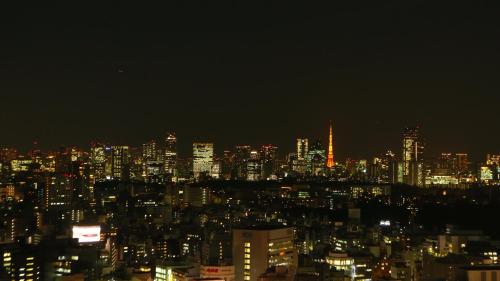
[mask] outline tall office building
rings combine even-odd
[[[263,145],[260,150],[260,155],[262,166],[262,179],[268,179],[274,172],[275,167],[276,163],[277,153],[277,147],[272,145]]]
[[[73,201],[74,193],[73,187],[71,183],[71,176],[66,174],[58,173],[53,175],[46,177],[44,192],[44,206],[45,210],[49,211],[56,210],[66,210],[70,209]]]
[[[468,155],[465,153],[441,153],[438,160],[434,162],[432,173],[433,175],[444,176],[458,176],[460,177],[466,175],[469,169],[469,164]]]
[[[122,180],[128,180],[129,176],[130,166],[130,151],[128,146],[112,146],[112,159],[111,164],[112,162],[111,170],[113,179]]]
[[[406,128],[403,134],[403,154],[402,158],[403,166],[403,175],[404,183],[411,185],[419,186],[423,186],[425,182],[424,175],[423,153],[424,147],[423,141],[420,137],[419,132],[419,127],[414,127],[412,128]]]
[[[146,182],[160,182],[159,178],[163,174],[162,163],[159,159],[158,147],[156,141],[152,140],[142,145],[142,155],[141,159],[142,165],[142,176]]]
[[[327,168],[333,168],[333,167],[335,163],[334,153],[333,146],[333,127],[331,122],[330,121],[329,136],[329,144],[328,149],[327,164]]]
[[[445,174],[452,174],[455,169],[455,158],[453,154],[454,153],[441,153],[441,154],[437,163],[437,167],[436,168],[444,171]]]
[[[212,168],[214,156],[214,147],[213,143],[193,143],[193,171],[194,177],[198,179],[201,175],[205,174],[206,175],[210,175]]]
[[[309,143],[308,139],[302,138],[298,138],[297,140],[296,147],[296,151],[295,155],[291,157],[292,163],[292,170],[299,175],[305,175],[306,173],[307,167],[307,163],[306,163],[309,150]]]
[[[158,160],[157,149],[156,141],[152,140],[142,145],[142,155],[143,161],[144,163],[148,161],[154,161]]]
[[[234,159],[233,164],[234,165],[233,170],[233,178],[235,178],[241,180],[246,180],[247,176],[247,164],[250,158],[250,154],[252,150],[251,146],[247,145],[238,145],[235,149]]]
[[[234,155],[231,151],[227,150],[226,149],[223,153],[223,157],[221,163],[221,170],[222,178],[226,180],[230,180],[232,177],[232,173],[233,165]]]
[[[492,154],[487,154],[486,159],[486,165],[500,165],[500,155]]]
[[[293,228],[285,227],[269,227],[263,226],[244,229],[233,229],[233,261],[235,269],[236,280],[253,281],[257,281],[259,276],[267,271],[267,269],[276,266],[287,267],[291,272],[295,272],[298,262],[297,252],[294,246],[294,232]]]
[[[468,154],[466,153],[456,153],[455,158],[456,156],[456,168],[458,173],[460,174],[467,173],[469,170],[469,161]]]
[[[386,182],[391,183],[402,183],[402,179],[398,176],[400,171],[399,170],[399,162],[397,156],[396,158],[396,154],[389,150],[384,154],[382,158],[383,172],[383,178]]]
[[[18,159],[18,153],[16,149],[10,148],[0,148],[0,180],[1,180],[9,174],[10,174],[11,168],[11,161],[16,159],[17,157]]]
[[[92,144],[91,151],[90,159],[91,171],[93,178],[97,181],[102,181],[106,179],[105,167],[106,165],[106,159],[105,146],[100,144]]]
[[[326,151],[322,145],[320,140],[316,140],[311,146],[308,152],[306,161],[307,169],[307,174],[315,176],[324,175],[325,171]]]
[[[247,169],[246,167],[247,173],[247,179],[245,180],[252,181],[257,181],[261,180],[262,171],[260,170],[262,169],[259,152],[255,150],[251,150],[250,157],[247,163]]]
[[[296,146],[297,152],[297,159],[300,160],[305,160],[309,151],[309,142],[307,138],[298,138],[297,141],[297,148]]]
[[[165,139],[164,161],[164,165],[165,173],[171,177],[175,177],[177,174],[177,139],[175,133],[168,133]]]
[[[214,179],[221,179],[222,177],[222,160],[220,159],[214,159],[214,161],[212,167],[210,176]]]

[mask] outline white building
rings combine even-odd
[[[294,232],[293,228],[285,227],[255,227],[247,229],[233,229],[233,258],[236,280],[251,281],[257,281],[260,276],[269,268],[276,266],[286,267],[290,272],[295,273],[298,263],[297,251],[294,246]]]

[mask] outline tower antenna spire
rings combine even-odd
[[[330,119],[329,134],[329,142],[328,151],[327,164],[327,168],[333,168],[334,164],[334,160],[333,141],[333,129],[332,122]]]

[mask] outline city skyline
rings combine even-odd
[[[297,149],[296,145],[296,141],[303,138],[308,139],[310,143],[319,140],[327,151],[329,147],[329,126],[332,125],[333,133],[335,161],[339,160],[344,161],[347,159],[359,159],[375,157],[390,151],[400,155],[403,149],[400,138],[404,136],[404,131],[413,126],[407,126],[400,128],[399,132],[393,132],[387,133],[389,146],[381,147],[370,146],[372,150],[364,150],[363,154],[355,150],[340,135],[340,142],[334,125],[330,120],[324,130],[322,137],[301,134],[297,133],[296,136],[289,136],[286,143],[282,144],[270,141],[260,141],[233,143],[218,141],[222,138],[212,137],[194,137],[190,140],[182,138],[178,139],[179,133],[172,131],[167,131],[162,134],[153,134],[148,138],[139,139],[134,142],[128,140],[116,141],[107,140],[103,137],[91,140],[87,143],[76,144],[70,142],[57,145],[48,145],[35,140],[22,146],[5,144],[0,143],[0,147],[13,148],[17,149],[23,153],[27,153],[35,147],[48,152],[54,152],[63,147],[74,147],[85,149],[91,147],[92,143],[101,143],[109,145],[129,145],[133,147],[139,148],[149,141],[161,142],[172,133],[177,137],[176,144],[179,156],[184,157],[188,157],[192,156],[192,147],[193,143],[202,142],[209,142],[214,144],[214,153],[221,157],[225,150],[231,150],[240,145],[248,145],[256,148],[266,145],[274,145],[280,148],[280,157],[283,157]],[[431,135],[429,138],[425,133],[426,129],[421,126],[417,125],[424,142],[430,143],[426,148],[425,158],[436,158],[442,153],[467,153],[472,161],[479,162],[483,162],[485,155],[499,152],[495,145],[491,149],[478,145],[480,148],[475,147],[459,150],[449,146],[442,150],[435,146]],[[339,151],[338,142],[342,144]]]
[[[0,66],[0,104],[5,105],[0,112],[2,127],[0,145],[28,147],[35,139],[48,148],[66,144],[83,146],[102,137],[108,142],[137,144],[167,131],[176,131],[183,143],[197,141],[197,137],[214,141],[224,148],[240,143],[275,143],[288,150],[293,148],[293,138],[304,135],[327,140],[325,120],[334,120],[340,157],[362,157],[386,148],[399,147],[398,137],[402,127],[421,125],[427,138],[432,140],[431,151],[469,151],[473,156],[496,150],[500,137],[496,106],[500,101],[498,82],[498,31],[493,10],[458,2],[445,3],[406,1],[379,6],[373,3],[362,8],[351,2],[283,7],[271,4],[263,10],[258,4],[199,7],[169,7],[168,11],[137,6],[105,7],[98,9],[55,7],[45,9],[23,8],[23,13],[12,13],[4,18],[4,39],[0,51],[5,55]]]

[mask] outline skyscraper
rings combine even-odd
[[[486,159],[486,165],[500,165],[500,155],[494,154],[487,154]]]
[[[203,174],[210,175],[213,163],[214,151],[214,147],[213,143],[193,143],[193,171],[194,177],[198,179]]]
[[[241,180],[245,180],[247,177],[247,162],[248,162],[250,158],[250,154],[252,150],[251,146],[247,145],[237,145],[235,149],[234,161],[233,178],[235,178]]]
[[[422,140],[419,134],[419,127],[414,127],[412,128],[406,128],[403,134],[403,154],[402,159],[403,163],[403,177],[404,183],[411,185],[420,186],[424,185],[425,181],[424,178],[424,174],[423,155],[424,145]]]
[[[309,143],[308,139],[304,138],[298,138],[297,140],[296,151],[295,157],[293,157],[292,164],[293,171],[297,173],[299,175],[305,175],[307,168],[306,158],[307,158],[309,150]]]
[[[333,129],[332,124],[330,121],[329,138],[328,154],[327,159],[327,168],[333,168],[334,164],[334,159],[333,140]]]
[[[112,178],[118,180],[128,180],[130,167],[130,152],[128,146],[112,146],[112,159],[111,163],[112,163],[111,169],[112,173]]]
[[[177,139],[175,133],[168,133],[165,139],[164,161],[164,165],[165,173],[171,177],[175,177],[177,173],[176,174],[177,158]]]
[[[261,179],[262,172],[261,171],[262,169],[259,151],[253,150],[250,153],[250,157],[247,163],[247,169],[246,167],[247,175],[247,179],[245,180],[252,181],[257,181]]]
[[[158,148],[155,140],[150,141],[142,145],[142,175],[145,179],[146,182],[154,182],[158,180],[158,178],[162,171],[162,164],[159,160]]]
[[[469,161],[468,154],[466,153],[456,153],[456,168],[458,173],[461,174],[468,172],[469,168]]]
[[[157,148],[156,141],[152,140],[148,142],[143,144],[142,147],[142,155],[143,161],[144,163],[148,161],[156,161],[157,159]]]
[[[105,146],[100,144],[93,143],[91,149],[91,159],[90,157],[91,170],[93,178],[97,181],[102,181],[106,179],[105,169],[106,159]]]
[[[324,175],[325,169],[326,151],[322,145],[320,140],[316,140],[311,146],[309,150],[306,162],[307,168],[307,173],[310,175],[316,176],[320,175]]]
[[[307,138],[298,138],[297,141],[297,159],[300,160],[305,160],[309,150],[309,142]]]
[[[230,180],[232,177],[233,165],[234,155],[231,151],[227,150],[226,149],[223,153],[223,156],[221,164],[221,171],[222,177],[226,180]]]
[[[275,167],[276,163],[277,153],[277,147],[269,144],[270,145],[263,145],[260,150],[262,166],[262,178],[264,179],[268,179],[274,172]]]

